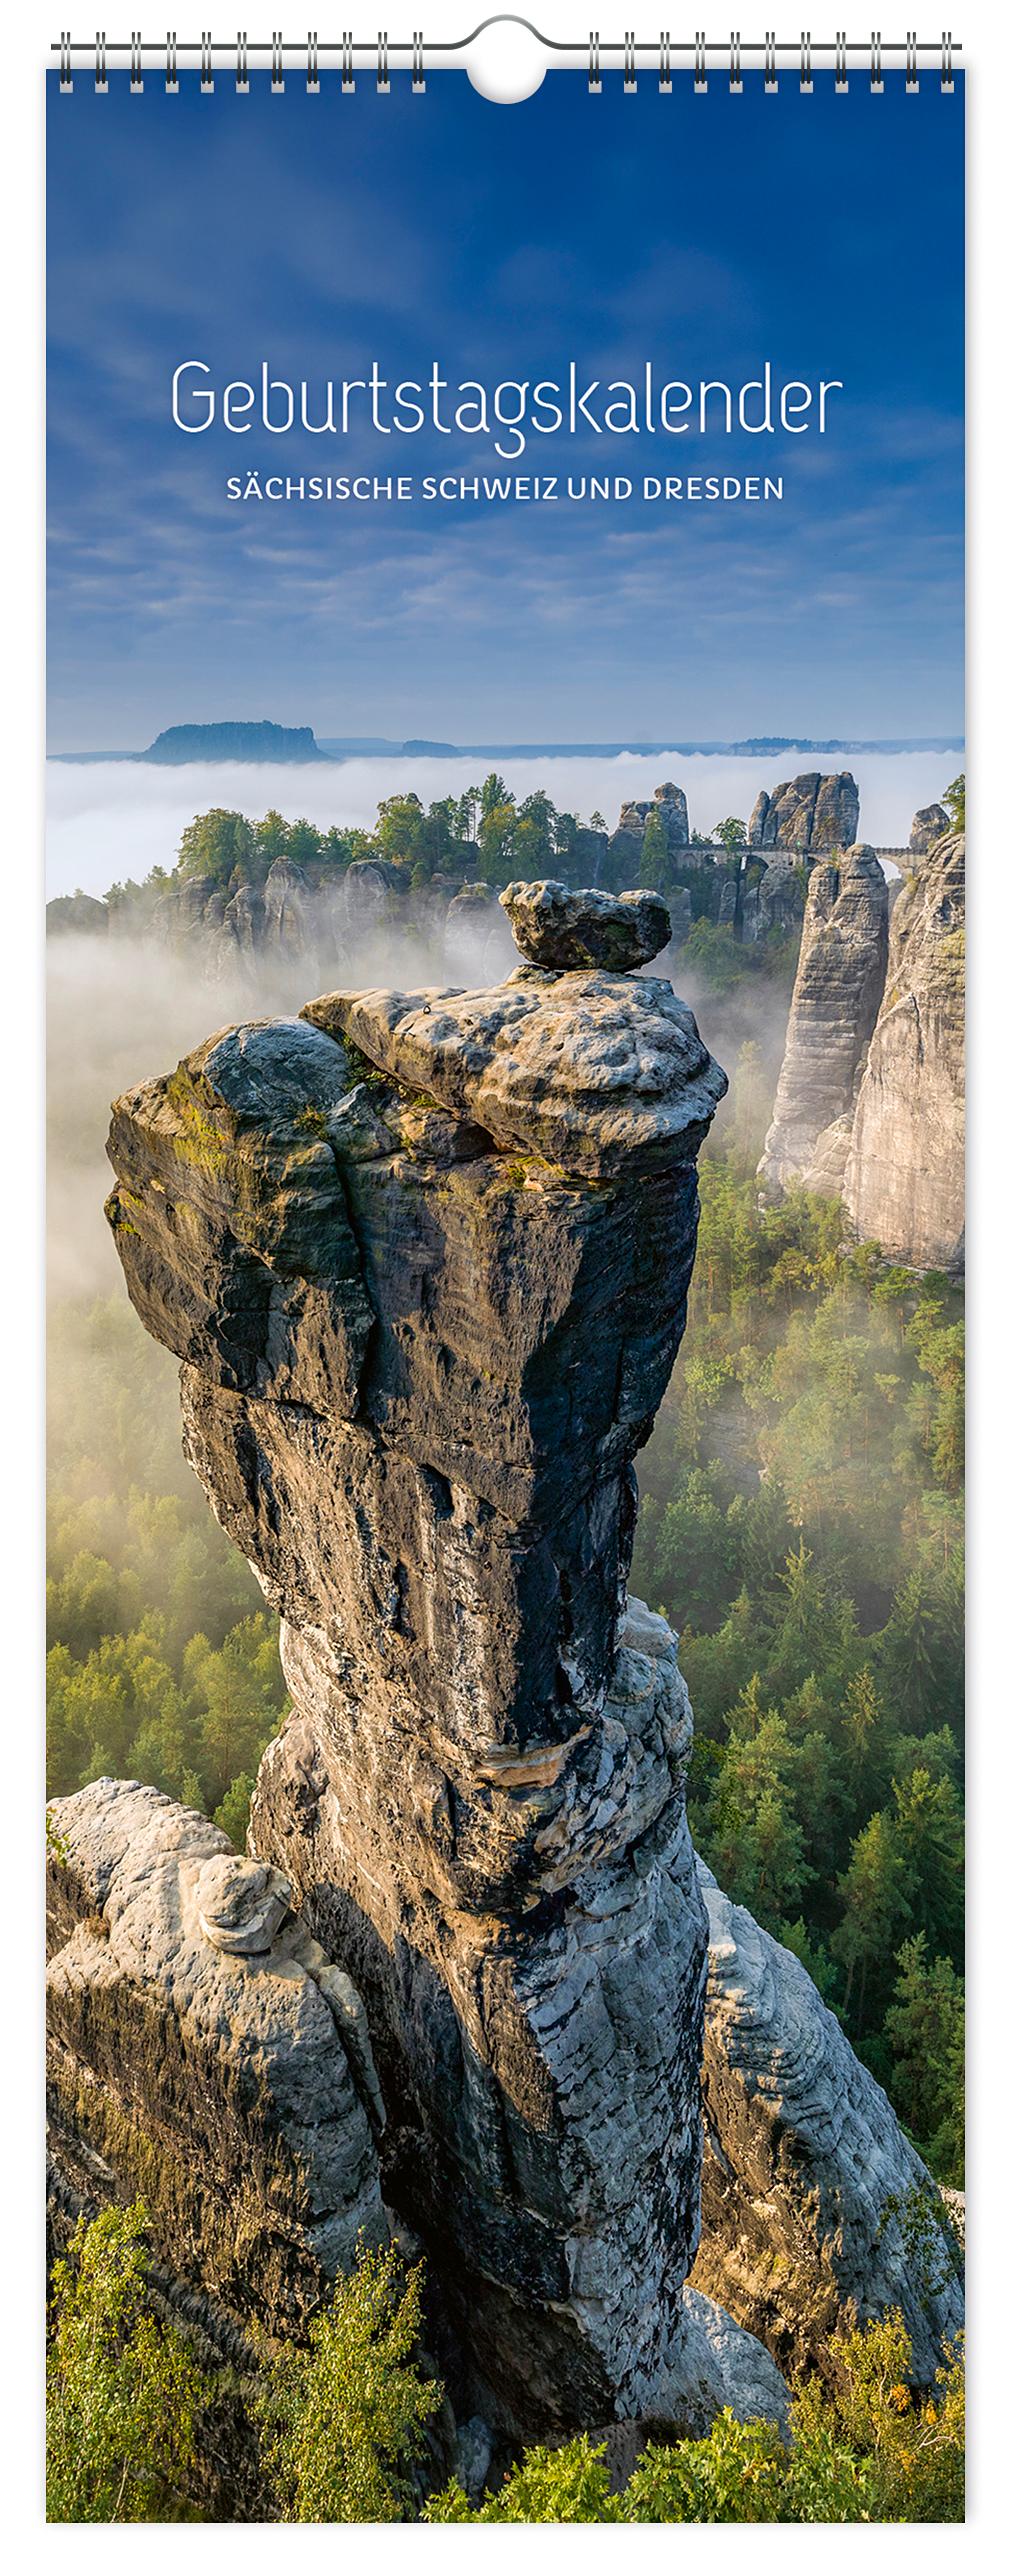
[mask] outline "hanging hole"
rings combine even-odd
[[[466,66],[468,79],[481,96],[493,103],[503,104],[518,103],[537,92],[544,80],[547,64],[544,49],[535,33],[520,23],[494,19],[478,33],[469,52]]]

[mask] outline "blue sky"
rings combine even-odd
[[[790,74],[770,98],[755,74],[734,97],[720,78],[698,99],[686,74],[669,98],[559,72],[518,107],[484,102],[461,74],[437,74],[418,98],[407,81],[308,98],[297,75],[278,99],[261,73],[243,98],[221,74],[211,99],[185,74],[174,98],[150,78],[140,99],[115,75],[102,98],[80,77],[69,100],[49,80],[50,748],[137,748],[169,722],[265,716],[332,734],[578,741],[790,734],[917,738],[961,729],[962,108],[930,78],[909,98],[898,74],[874,97],[862,73],[839,98],[827,74],[805,98]],[[513,471],[783,473],[781,505],[649,505],[235,505],[224,497],[229,472],[507,470],[481,440],[201,436],[187,439],[170,422],[171,370],[185,357],[205,358],[218,382],[253,375],[263,357],[279,377],[414,376],[438,358],[451,378],[554,377],[571,357],[588,375],[619,379],[651,358],[664,378],[744,380],[768,358],[785,376],[843,379],[825,438],[544,439]]]

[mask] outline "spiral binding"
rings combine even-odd
[[[361,43],[345,30],[339,41],[322,39],[316,32],[290,41],[274,30],[269,42],[250,42],[245,31],[218,43],[204,30],[198,43],[182,41],[170,30],[161,45],[144,41],[138,30],[122,41],[108,40],[104,30],[84,41],[63,30],[51,49],[58,60],[59,92],[73,93],[75,66],[92,77],[96,94],[108,94],[110,64],[120,58],[128,72],[131,95],[143,94],[145,62],[170,94],[178,94],[180,58],[191,58],[202,95],[214,94],[214,52],[220,68],[233,74],[237,93],[248,94],[251,84],[250,61],[262,58],[273,95],[285,90],[285,57],[305,60],[307,92],[320,97],[324,90],[324,68],[330,69],[342,95],[356,90],[355,70],[375,66],[377,92],[389,95],[397,63],[409,77],[413,94],[426,92],[426,56],[460,57],[489,26],[513,24],[527,30],[548,53],[564,56],[568,65],[586,69],[591,93],[601,93],[605,66],[620,72],[625,93],[635,95],[647,57],[654,61],[661,93],[672,95],[674,60],[683,60],[697,94],[707,94],[714,57],[725,57],[730,92],[742,93],[744,58],[754,58],[769,95],[778,92],[784,56],[797,55],[801,93],[814,92],[814,56],[824,57],[838,94],[848,93],[854,56],[867,55],[870,92],[883,93],[885,56],[893,57],[909,94],[919,93],[923,58],[937,56],[942,93],[955,91],[955,56],[963,50],[948,30],[929,42],[908,30],[904,38],[886,42],[879,31],[857,44],[838,31],[834,41],[814,43],[809,31],[786,43],[767,30],[762,41],[745,41],[738,30],[716,44],[698,30],[691,42],[674,43],[669,30],[645,42],[627,30],[622,41],[605,39],[591,31],[585,47],[544,36],[529,20],[513,16],[487,19],[467,36],[439,44],[415,31],[409,41],[391,40],[385,31]]]

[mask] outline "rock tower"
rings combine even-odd
[[[686,2385],[700,2385],[700,2301],[681,2297],[697,2243],[701,2138],[699,2079],[707,1936],[683,1802],[692,1721],[670,1629],[625,1595],[637,1501],[632,1458],[648,1434],[681,1340],[696,1232],[696,1154],[725,1086],[688,1010],[647,966],[670,932],[656,897],[583,898],[551,885],[510,889],[504,899],[526,960],[491,990],[331,993],[294,1019],[228,1029],[115,1105],[109,1150],[118,1178],[107,1208],[132,1299],[145,1325],[180,1358],[186,1450],[216,1512],[279,1611],[292,1714],[261,1765],[250,1838],[255,1858],[284,1874],[307,1931],[363,1995],[386,2122],[379,2143],[385,2198],[428,2248],[477,2368],[518,2424],[683,2413]]]

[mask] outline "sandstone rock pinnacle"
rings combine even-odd
[[[918,1268],[961,1269],[964,1255],[965,842],[961,831],[936,836],[904,877],[889,917],[888,888],[875,854],[860,845],[812,870],[784,1058],[759,1176],[774,1190],[795,1182],[816,1193],[839,1197],[857,1237],[876,1242],[890,1259]]]
[[[217,1513],[278,1609],[293,1713],[261,1764],[250,1839],[256,1860],[287,1879],[302,1922],[362,1996],[386,2119],[381,2148],[384,2199],[423,2240],[459,2332],[502,2418],[524,2429],[698,2410],[700,2317],[681,2301],[697,2238],[705,1931],[683,1801],[692,1721],[671,1630],[625,1594],[637,1500],[631,1460],[648,1433],[683,1331],[696,1228],[695,1155],[726,1081],[663,979],[529,964],[488,991],[341,994],[310,1004],[301,1019],[228,1030],[116,1104],[109,1149],[119,1178],[108,1208],[131,1296],[146,1325],[182,1359],[185,1447]]]
[[[822,860],[812,869],[783,1062],[759,1177],[775,1190],[794,1183],[839,1194],[856,1087],[883,993],[888,940],[887,880],[872,848],[859,843],[839,856]],[[825,1160],[827,1143],[835,1145],[835,1162]]]
[[[859,793],[852,773],[845,771],[837,774],[805,773],[777,786],[770,796],[764,789],[757,799],[749,822],[748,843],[759,848],[784,848],[814,856],[830,851],[848,850],[855,842],[859,818]]]
[[[948,831],[933,842],[903,883],[891,913],[886,984],[859,1088],[841,1193],[848,1214],[860,1238],[876,1240],[888,1256],[916,1267],[961,1271],[964,1259],[965,1185],[965,840],[961,831]]]

